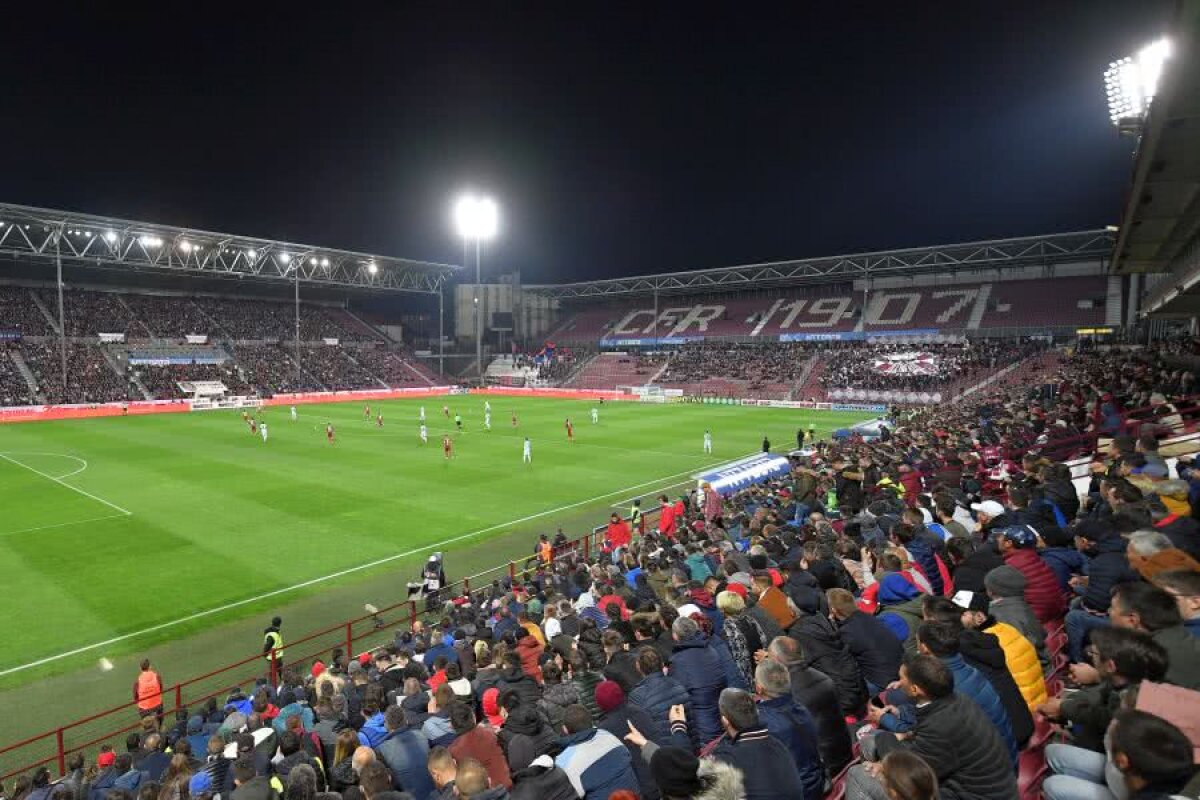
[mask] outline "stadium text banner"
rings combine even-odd
[[[762,453],[724,465],[720,468],[693,476],[699,488],[704,483],[709,483],[715,491],[721,494],[727,494],[766,479],[790,473],[790,461],[784,456],[767,453]]]
[[[203,335],[190,334],[185,336],[188,344],[206,344],[208,340],[208,335]]]
[[[779,334],[778,339],[781,342],[832,341],[862,341],[868,338],[868,334],[861,331],[846,331],[844,332],[818,333],[789,333]],[[886,337],[916,337],[935,336],[940,333],[939,329],[910,329],[903,330],[871,331],[869,335],[871,339]]]
[[[683,336],[679,337],[637,338],[602,338],[599,342],[600,347],[633,347],[656,346],[674,346],[683,345],[689,342],[703,341],[705,337],[701,336]]]
[[[125,341],[125,333],[107,333],[101,332],[97,334],[101,343],[121,343]]]

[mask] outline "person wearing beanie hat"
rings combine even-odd
[[[1025,599],[1026,580],[1024,575],[1014,567],[1004,565],[993,569],[986,574],[984,580],[987,594],[990,599],[989,614],[999,622],[1003,622],[1017,629],[1033,646],[1040,653],[1045,651],[1045,631],[1034,612]]]
[[[1055,574],[1037,552],[1038,536],[1037,531],[1027,525],[1017,525],[998,530],[997,547],[1006,565],[1015,568],[1021,572],[1026,582],[1024,593],[1025,599],[1043,625],[1062,618],[1066,612],[1066,598],[1061,590]]]
[[[727,762],[711,758],[699,759],[694,755],[686,732],[687,727],[682,706],[677,706],[672,711],[672,738],[669,745],[661,745],[649,739],[636,727],[626,732],[625,740],[639,748],[642,758],[649,766],[651,776],[662,797],[668,800],[741,800],[746,797],[744,779],[741,771]]]
[[[189,794],[192,798],[196,798],[204,794],[211,793],[213,789],[213,783],[211,775],[206,771],[200,771],[193,775],[190,779],[188,786]]]
[[[630,754],[632,764],[641,792],[642,800],[658,800],[660,793],[649,769],[649,764],[643,757],[640,748],[625,740],[631,726],[640,730],[653,730],[653,720],[646,711],[627,702],[625,693],[620,684],[613,680],[605,680],[597,684],[594,693],[595,703],[602,713],[596,725],[599,729],[607,731],[623,741]]]

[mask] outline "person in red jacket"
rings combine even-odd
[[[1020,571],[1026,579],[1025,598],[1039,621],[1044,624],[1064,617],[1067,608],[1066,599],[1054,573],[1036,551],[1038,537],[1035,531],[1027,525],[1016,525],[998,530],[997,547],[1006,564]]]
[[[659,496],[660,508],[660,516],[658,528],[660,533],[674,539],[676,528],[676,513],[675,508],[671,503],[665,494]]]
[[[605,550],[611,552],[626,547],[631,543],[632,535],[628,524],[621,518],[620,514],[614,512],[610,516],[605,538]]]
[[[544,650],[544,646],[523,627],[518,627],[513,630],[517,640],[515,651],[521,662],[522,670],[525,674],[532,678],[540,685],[543,681],[540,663],[540,658]]]
[[[904,490],[903,498],[907,506],[911,508],[916,508],[917,499],[923,490],[923,486],[921,473],[907,464],[900,464],[899,469],[899,481]]]

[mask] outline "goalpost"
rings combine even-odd
[[[643,385],[618,385],[615,389],[625,395],[636,396],[640,402],[658,403],[665,403],[667,400],[667,390],[660,386],[652,384],[647,384]]]

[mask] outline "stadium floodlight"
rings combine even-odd
[[[369,273],[373,275],[377,274],[378,268],[375,262],[371,261],[372,262],[368,262],[367,268]]]
[[[458,234],[469,241],[482,241],[494,237],[498,228],[498,208],[491,198],[465,195],[456,202],[454,209],[454,218]]]
[[[143,235],[139,237],[139,242],[145,247],[150,247],[155,248],[160,247],[163,243],[161,238],[151,235]]]
[[[1111,122],[1118,128],[1136,130],[1144,118],[1157,91],[1166,60],[1172,55],[1170,40],[1162,38],[1144,47],[1134,56],[1128,56],[1111,63],[1105,73],[1105,83]]]
[[[311,257],[309,262],[311,266],[317,266],[318,264],[318,259],[315,257]]]
[[[320,262],[320,264],[323,268],[327,268],[331,265],[328,258],[322,258]]]
[[[108,230],[104,235],[105,240],[111,243],[115,242],[117,238],[117,234],[112,230]]]
[[[247,257],[252,260],[256,260],[258,255],[256,250],[251,249],[246,252]]]
[[[182,240],[179,245],[179,249],[186,253],[190,253],[192,249],[191,243],[186,240]]]
[[[279,257],[280,262],[286,265],[290,264],[291,260],[291,256],[286,253],[281,253]]]

